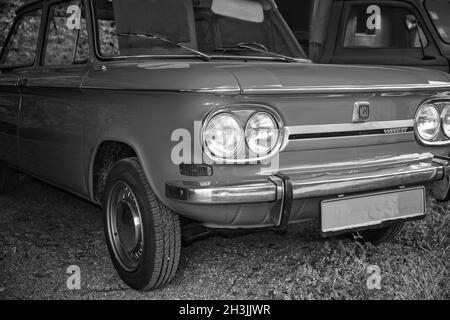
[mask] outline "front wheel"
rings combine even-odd
[[[103,200],[105,235],[109,252],[114,266],[122,280],[133,289],[140,290],[151,290],[161,288],[170,282],[174,277],[178,267],[181,248],[181,234],[179,217],[165,206],[157,199],[150,186],[137,159],[132,157],[117,162],[111,169],[106,180],[104,202]]]
[[[357,232],[350,235],[354,240],[361,242],[368,242],[377,245],[386,242],[391,241],[401,230],[403,226],[403,223],[398,223],[391,226],[377,229],[373,229]]]

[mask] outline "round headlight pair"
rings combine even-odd
[[[203,140],[205,146],[213,156],[220,158],[234,158],[242,149],[243,144],[246,142],[247,146],[250,151],[258,156],[263,156],[272,152],[277,145],[280,137],[279,128],[277,123],[273,116],[266,112],[258,112],[251,116],[247,122],[244,129],[239,119],[235,115],[225,112],[216,115],[209,120],[204,129],[203,134]]]

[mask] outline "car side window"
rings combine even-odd
[[[83,63],[87,61],[89,56],[89,45],[85,11],[81,0],[73,0],[60,3],[50,6],[49,11],[45,44],[44,65],[67,65]]]
[[[31,66],[35,62],[37,47],[42,14],[42,9],[32,11],[28,12],[19,17],[16,23],[14,24],[12,33],[6,45],[0,62],[0,66],[14,67],[15,66]]]
[[[343,48],[371,48],[375,49],[388,48],[399,48],[403,49],[412,48],[421,48],[421,41],[424,47],[428,47],[428,40],[422,29],[418,18],[406,7],[387,5],[355,5],[350,7],[344,29],[344,35]],[[416,25],[411,24],[416,21]]]
[[[120,56],[119,43],[116,33],[116,25],[115,21],[104,18],[104,19],[97,19],[98,26],[99,38],[99,45],[102,55],[109,57],[110,56]]]

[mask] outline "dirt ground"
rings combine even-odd
[[[80,199],[26,177],[16,193],[0,196],[0,299],[384,299],[450,299],[450,203],[439,203],[429,200],[429,215],[424,221],[409,223],[394,242],[379,246],[363,245],[344,239],[321,239],[315,224],[294,226],[285,237],[268,232],[232,237],[214,237],[196,242],[192,245],[183,248],[179,271],[173,283],[160,291],[141,293],[128,289],[117,276],[110,261],[104,241],[100,209]],[[67,268],[72,265],[80,266],[81,273],[81,290],[68,290],[66,284],[68,277]],[[381,273],[380,289],[367,287],[369,278],[368,267],[378,266]]]

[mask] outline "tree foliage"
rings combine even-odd
[[[0,3],[0,11],[2,12],[0,15],[0,48],[3,47],[5,41],[11,26],[15,17],[15,11],[23,4],[28,1],[24,0],[10,0],[5,3]]]
[[[88,55],[88,40],[85,15],[83,12],[80,25],[77,29],[69,28],[66,23],[68,18],[67,9],[72,5],[81,6],[80,0],[67,0],[69,1],[51,6],[49,17],[50,24],[45,54],[45,63],[50,65],[71,64],[75,53],[75,62],[81,62],[86,60]],[[9,41],[7,50],[2,58],[1,64],[12,65],[28,65],[34,62],[36,50],[37,40],[39,32],[42,10],[37,10],[24,15],[19,19],[13,34]],[[15,10],[22,4],[24,0],[7,0],[8,2],[0,2],[0,6],[1,11],[6,13],[1,15],[0,24],[2,31],[0,35],[0,46],[4,45],[15,16]]]

